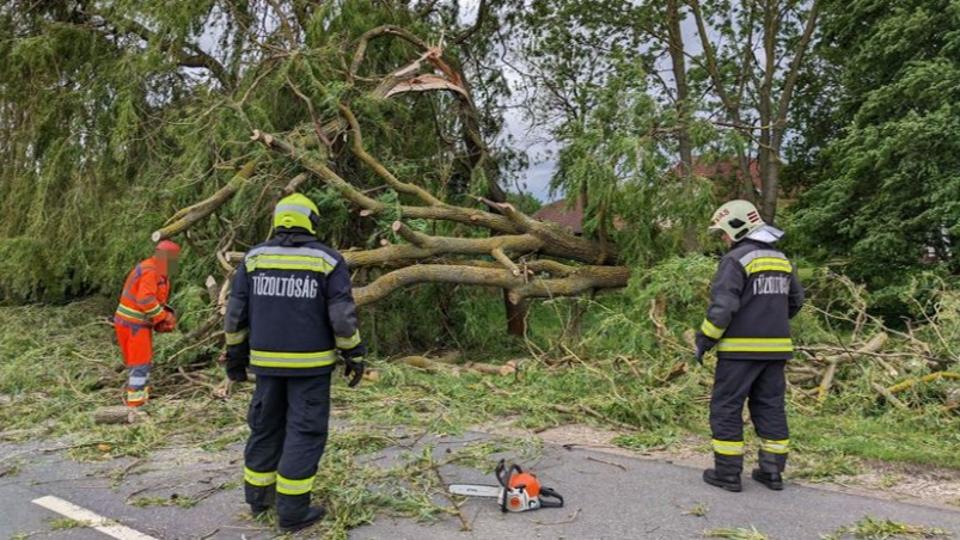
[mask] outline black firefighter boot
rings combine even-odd
[[[295,532],[306,528],[321,520],[325,514],[324,508],[320,506],[310,506],[310,493],[298,495],[277,494],[278,525],[284,532]]]
[[[787,454],[776,454],[760,450],[759,453],[759,468],[754,469],[751,476],[756,481],[763,484],[771,490],[779,491],[783,489],[783,484],[782,473],[785,468]]]
[[[724,455],[715,453],[715,468],[705,470],[703,474],[703,480],[709,484],[733,492],[738,492],[742,491],[741,476],[743,465],[743,455],[736,456]]]
[[[256,517],[265,512],[275,503],[275,485],[263,486],[254,486],[245,482],[245,500],[250,506],[252,515]]]

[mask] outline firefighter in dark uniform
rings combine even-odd
[[[774,490],[783,489],[782,473],[785,467],[789,445],[789,436],[785,407],[785,362],[793,356],[789,320],[801,310],[804,293],[793,265],[774,245],[784,233],[764,223],[753,204],[742,200],[734,200],[723,205],[714,213],[710,229],[721,231],[730,250],[722,257],[712,283],[710,304],[696,339],[697,359],[701,364],[704,353],[716,346],[718,359],[710,408],[710,420],[715,467],[704,472],[703,479],[709,484],[736,492],[740,492],[744,450],[742,407],[746,401],[760,442],[759,467],[752,472],[752,478]]]
[[[362,378],[364,347],[359,335],[348,267],[340,253],[317,240],[318,210],[314,203],[299,193],[282,198],[274,212],[272,239],[251,249],[236,270],[225,317],[227,375],[232,381],[246,381],[247,366],[256,376],[256,387],[247,417],[251,432],[244,454],[245,497],[255,515],[266,511],[275,501],[280,528],[299,531],[324,517],[323,507],[309,505],[312,486],[327,439],[331,374],[339,357],[343,362],[352,387]]]

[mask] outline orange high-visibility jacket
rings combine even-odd
[[[160,272],[160,264],[152,257],[142,261],[131,270],[126,279],[115,316],[120,321],[128,324],[151,327],[168,317],[164,305],[168,299],[170,290],[168,278]]]

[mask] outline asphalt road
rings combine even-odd
[[[540,460],[530,464],[544,484],[555,488],[566,497],[566,508],[502,515],[492,499],[470,499],[462,510],[472,529],[464,533],[460,520],[453,516],[432,524],[381,516],[373,524],[353,530],[351,537],[361,539],[445,539],[560,538],[593,539],[649,538],[670,539],[703,538],[705,531],[729,527],[753,527],[774,539],[814,539],[868,515],[960,532],[960,512],[790,484],[784,492],[775,493],[747,479],[744,493],[731,494],[701,483],[699,470],[663,462],[637,459],[607,453],[547,445]],[[158,452],[144,460],[118,459],[85,465],[70,460],[63,451],[50,451],[57,443],[43,442],[0,446],[0,472],[11,463],[19,463],[19,470],[0,477],[0,539],[27,534],[32,538],[104,539],[109,537],[90,528],[52,529],[60,516],[31,502],[42,496],[57,496],[154,538],[271,538],[275,534],[246,519],[240,484],[239,448],[213,454],[190,448],[173,448]],[[474,470],[448,466],[441,471],[448,482],[490,483],[492,479]],[[157,506],[157,501],[172,501],[183,496],[201,500],[193,507]],[[388,448],[375,462],[387,463],[402,451]],[[695,507],[707,509],[704,517],[690,514]],[[444,449],[457,445],[457,438],[445,439]],[[143,508],[130,503],[151,501]],[[477,433],[466,437],[476,442]]]

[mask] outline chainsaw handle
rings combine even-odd
[[[515,472],[518,474],[523,472],[521,468],[516,464],[511,464],[509,468],[506,467],[505,459],[501,459],[498,464],[495,470],[495,474],[498,481],[501,486],[506,489],[509,489],[510,479]]]
[[[560,494],[551,488],[542,487],[540,491],[540,504],[541,508],[562,508],[564,505],[564,499]]]

